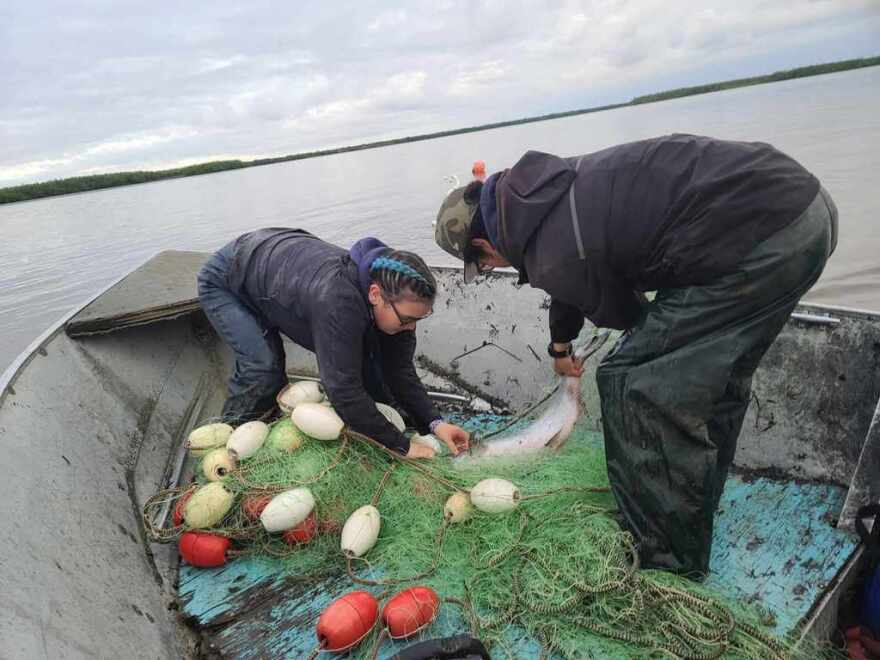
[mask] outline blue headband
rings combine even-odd
[[[403,275],[421,282],[428,285],[427,280],[415,269],[409,265],[398,260],[386,257],[377,257],[372,263],[370,267],[371,272],[376,270],[383,269],[401,273]]]

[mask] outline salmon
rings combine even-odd
[[[510,456],[534,452],[545,449],[559,449],[565,444],[583,410],[581,390],[581,377],[561,376],[543,413],[524,428],[503,433],[490,438],[472,448],[470,452],[461,455],[454,460],[461,462],[487,457]],[[575,359],[582,363],[601,348],[610,336],[610,331],[606,330],[596,334],[589,343],[575,352]]]

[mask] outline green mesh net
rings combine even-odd
[[[561,451],[508,460],[495,458],[463,464],[448,457],[416,462],[400,459],[363,436],[345,432],[341,441],[325,442],[307,438],[296,451],[261,450],[223,480],[238,495],[233,509],[214,532],[230,536],[241,551],[277,556],[284,571],[296,577],[344,575],[355,589],[366,588],[376,594],[389,594],[418,584],[432,587],[455,614],[446,615],[448,625],[473,634],[489,646],[492,657],[629,658],[660,657],[691,658],[817,658],[829,650],[772,636],[767,613],[741,602],[732,602],[702,586],[667,573],[639,570],[630,534],[621,531],[611,514],[616,506],[609,492],[601,435],[585,430],[581,423]],[[247,494],[270,493],[306,485],[315,497],[318,533],[309,544],[290,546],[246,516],[240,505]],[[510,513],[490,514],[477,511],[462,523],[448,523],[443,516],[443,504],[455,490],[467,491],[485,477],[502,477],[517,485],[522,499]],[[378,542],[361,558],[345,558],[339,548],[339,531],[353,510],[372,502],[383,517]],[[479,415],[455,420],[470,430],[488,431],[506,420],[492,416]],[[382,642],[377,629],[352,652],[352,658],[372,658]]]

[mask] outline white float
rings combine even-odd
[[[228,512],[232,505],[234,498],[234,494],[226,489],[221,482],[212,482],[196,490],[184,507],[184,519],[187,526],[198,529],[209,528],[220,522]]]
[[[359,557],[363,555],[374,546],[377,540],[381,525],[381,517],[377,508],[371,505],[365,505],[354,511],[345,523],[341,535],[341,548],[344,553]]]
[[[380,402],[376,402],[376,407],[383,416],[402,433],[405,429],[405,423],[399,412],[391,406]]]
[[[311,437],[321,440],[334,440],[338,438],[344,425],[342,420],[335,411],[318,403],[300,403],[291,414],[292,421],[302,432]]]
[[[453,523],[463,522],[469,518],[474,511],[474,507],[467,493],[459,491],[449,497],[444,506],[444,515],[446,519]]]
[[[473,505],[479,510],[490,513],[500,513],[509,511],[517,507],[520,500],[520,494],[518,488],[512,483],[506,480],[498,478],[488,478],[477,483],[470,492],[470,499]]]
[[[440,441],[437,437],[432,434],[421,435],[416,433],[410,437],[410,441],[419,444],[421,444],[430,448],[438,455],[443,455],[448,452],[448,448],[446,444]]]
[[[198,457],[203,456],[214,449],[225,445],[233,431],[233,427],[225,423],[211,423],[197,428],[190,432],[187,439],[186,445],[192,455]]]
[[[226,448],[219,448],[212,451],[205,455],[201,463],[201,467],[204,477],[210,481],[217,481],[223,478],[236,467],[236,461]]]
[[[324,397],[317,382],[313,381],[299,381],[283,388],[276,398],[279,406],[286,415],[292,412],[299,404],[308,402],[317,403],[321,401]]]
[[[269,532],[278,532],[290,529],[304,521],[315,507],[315,501],[310,489],[303,487],[281,492],[271,500],[262,511],[260,518],[263,527]]]
[[[252,421],[241,425],[232,432],[226,444],[226,448],[232,453],[234,458],[241,460],[250,457],[260,449],[265,441],[269,433],[269,427],[263,421]]]

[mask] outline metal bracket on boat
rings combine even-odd
[[[434,400],[449,402],[468,404],[471,403],[471,398],[462,395],[437,391],[427,391],[428,397]]]
[[[829,325],[834,326],[840,324],[840,319],[827,315],[812,314],[800,312],[796,312],[791,314],[790,318],[795,320],[818,325]]]
[[[428,397],[435,400],[441,401],[467,404],[471,402],[471,398],[463,395],[439,391],[427,391]],[[288,372],[286,375],[289,381],[293,381],[306,380],[321,383],[320,378],[304,374]]]
[[[174,489],[179,487],[188,453],[187,440],[190,432],[198,426],[199,419],[203,412],[209,395],[208,379],[207,375],[203,374],[197,386],[196,395],[186,410],[183,421],[176,435],[177,450],[170,475],[168,477],[165,488]],[[153,522],[154,526],[158,529],[164,529],[171,511],[171,500],[167,500],[158,512]]]

